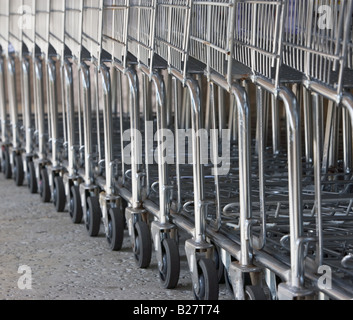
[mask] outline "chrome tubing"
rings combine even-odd
[[[84,183],[87,185],[91,185],[94,179],[93,175],[92,156],[92,115],[91,94],[90,71],[86,63],[81,63],[79,72],[80,78],[80,82],[82,86],[82,95],[83,99],[79,101],[82,103],[83,117],[84,125],[83,123],[84,143],[84,166],[85,170],[84,179]],[[80,142],[80,149],[82,145]]]
[[[75,157],[76,152],[75,151],[75,143],[74,139],[75,133],[75,123],[74,118],[75,120],[74,99],[73,93],[74,91],[73,86],[73,82],[72,67],[69,61],[66,60],[64,64],[64,79],[65,103],[67,122],[67,138],[68,160],[68,167],[67,165],[68,175],[71,177],[76,174]]]
[[[113,133],[113,125],[111,93],[111,81],[109,69],[104,65],[100,67],[101,80],[102,78],[103,98],[103,109],[104,129],[104,133],[105,167],[105,176],[106,180],[105,189],[106,194],[108,197],[114,194],[113,187],[113,168],[114,164],[113,160],[113,149],[112,151],[113,143],[112,139]]]

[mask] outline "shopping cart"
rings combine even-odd
[[[83,1],[83,28],[82,45],[87,50],[90,63],[90,70],[86,72],[84,84],[91,83],[91,91],[93,104],[89,103],[89,96],[85,99],[84,126],[86,132],[92,134],[86,142],[86,151],[91,150],[92,154],[86,153],[86,158],[90,161],[85,163],[92,168],[91,182],[96,190],[87,192],[92,186],[87,189],[87,183],[81,187],[82,200],[88,202],[85,218],[86,226],[90,236],[95,236],[99,234],[101,221],[103,222],[105,234],[110,248],[115,251],[120,250],[123,242],[125,224],[122,203],[115,187],[115,181],[118,169],[118,160],[120,153],[117,156],[116,151],[120,152],[120,145],[119,119],[113,110],[111,73],[115,70],[102,63],[102,43],[103,1]]]
[[[48,156],[50,162],[47,167],[53,203],[56,208],[57,212],[63,212],[66,205],[66,194],[63,176],[66,171],[66,167],[64,163],[66,159],[66,151],[64,147],[66,144],[66,117],[64,102],[65,104],[65,80],[64,76],[65,62],[65,1],[50,1],[49,6],[49,35],[48,39],[49,43],[49,54],[47,62],[48,91],[47,94],[50,128],[49,143],[51,143]],[[61,92],[58,92],[58,84],[59,80]]]
[[[83,208],[86,208],[86,202],[81,202],[80,187],[83,180],[89,184],[91,166],[85,166],[84,152],[86,152],[85,148],[89,148],[89,144],[85,146],[84,141],[85,133],[83,127],[83,109],[81,103],[82,96],[81,83],[81,69],[84,74],[87,68],[81,64],[82,52],[82,15],[83,1],[67,1],[65,3],[65,44],[68,52],[65,55],[64,73],[65,81],[65,101],[67,121],[67,142],[68,162],[67,171],[63,177],[67,199],[69,212],[73,223],[81,223],[83,216]],[[86,88],[83,83],[82,88]]]
[[[247,297],[266,297],[266,285],[262,285],[260,276],[247,287],[245,281],[245,274],[260,275],[269,266],[262,270],[254,260],[266,243],[266,210],[265,177],[266,171],[264,154],[265,148],[264,130],[267,126],[264,120],[265,110],[263,91],[268,91],[275,98],[284,102],[287,119],[287,156],[288,165],[287,174],[282,177],[284,184],[288,186],[288,192],[285,197],[290,205],[289,217],[291,248],[291,286],[298,295],[310,293],[301,282],[302,262],[299,261],[304,243],[312,239],[303,237],[301,221],[301,160],[299,115],[297,102],[293,93],[281,85],[281,82],[289,83],[299,81],[297,73],[287,74],[281,63],[281,39],[284,26],[283,22],[285,3],[270,1],[263,2],[251,1],[224,1],[208,3],[195,1],[193,9],[194,20],[191,29],[190,54],[206,64],[206,74],[210,81],[209,96],[214,97],[213,83],[232,93],[238,112],[234,113],[235,108],[231,106],[230,124],[233,118],[238,118],[238,154],[230,156],[239,162],[239,171],[226,178],[215,175],[215,222],[216,230],[227,224],[227,211],[233,206],[239,210],[236,226],[235,241],[240,243],[240,256],[231,256],[239,262],[232,262],[222,243],[217,243],[222,249],[222,257],[232,283],[236,300]],[[251,143],[248,100],[243,89],[233,82],[248,79],[256,85],[257,95],[257,136],[256,149],[257,157],[258,189],[251,180],[253,150],[249,147]],[[225,200],[223,194],[228,194],[226,183],[239,184],[239,194],[233,192],[234,199]],[[211,99],[211,109],[205,114],[212,114],[212,127],[216,128],[214,103]],[[254,197],[257,193],[260,200],[260,208],[255,204]],[[222,129],[223,125],[220,120],[217,129]],[[232,231],[228,229],[229,237],[233,238]],[[204,21],[209,22],[204,30]],[[255,234],[254,229],[261,231]],[[255,221],[261,221],[259,226]],[[213,169],[217,173],[217,166]],[[274,160],[272,165],[276,168]]]
[[[199,135],[201,127],[201,98],[199,85],[192,75],[203,73],[203,67],[192,61],[189,56],[190,26],[192,19],[192,8],[188,1],[157,1],[156,8],[155,52],[166,61],[169,74],[173,77],[172,82],[173,100],[175,120],[174,126],[176,149],[178,156],[184,154],[179,148],[179,138],[178,131],[180,127],[179,112],[190,118],[192,135],[191,136],[191,143],[192,166],[184,166],[180,158],[176,160],[175,175],[176,190],[173,194],[177,203],[177,209],[180,220],[174,216],[172,221],[179,227],[187,231],[192,235],[192,239],[186,241],[185,248],[192,279],[193,291],[197,299],[214,299],[218,297],[218,279],[216,267],[213,261],[214,253],[214,246],[206,240],[206,227],[205,218],[208,204],[205,197],[204,190],[205,180],[202,159],[201,139]],[[179,92],[178,80],[185,89],[184,93],[185,101],[183,105],[183,110],[179,111]],[[191,221],[192,227],[184,225],[183,215],[194,218]],[[184,190],[189,190],[189,195],[183,195]],[[193,195],[193,201],[187,198]],[[193,210],[189,209],[192,202]]]
[[[36,58],[35,53],[35,23],[36,11],[35,0],[23,0],[23,23],[25,23],[22,30],[22,37],[23,45],[21,67],[21,86],[22,104],[24,119],[25,141],[23,157],[23,161],[25,165],[26,178],[29,191],[33,194],[38,193],[38,188],[34,162],[36,145],[36,136],[35,132],[37,127],[36,122],[37,118],[36,113],[36,107],[34,99],[35,95],[32,89],[35,81],[34,64]]]
[[[265,298],[265,291],[260,281],[252,283],[245,287],[245,274],[257,275],[257,279],[261,278],[261,268],[256,267],[253,263],[251,255],[250,238],[250,222],[252,218],[252,200],[251,196],[252,188],[251,173],[253,169],[251,165],[251,157],[250,106],[246,90],[238,84],[244,79],[250,79],[251,72],[246,66],[233,59],[235,51],[234,38],[237,23],[240,15],[236,16],[237,1],[214,1],[210,3],[195,1],[193,5],[191,29],[190,34],[190,55],[206,65],[205,74],[208,79],[208,102],[206,106],[206,126],[210,131],[210,152],[212,153],[214,166],[208,168],[205,174],[211,178],[206,181],[205,191],[210,202],[214,197],[214,204],[208,205],[208,211],[210,226],[218,232],[228,221],[226,215],[226,209],[232,201],[236,202],[239,212],[238,227],[240,231],[239,238],[241,252],[238,265],[234,261],[232,265],[238,269],[231,275],[226,274],[226,278],[234,282],[234,294],[236,299],[244,299],[245,292],[255,292]],[[229,120],[229,128],[231,128],[233,118],[237,118],[237,128],[238,152],[230,152],[233,146],[227,146],[222,152],[228,150],[229,158],[225,167],[219,168],[218,153],[218,145],[230,140],[230,130],[226,131],[225,120]],[[230,258],[220,242],[217,252],[222,259],[228,273],[230,269]],[[225,116],[224,90],[228,91],[230,104],[228,117]],[[214,101],[217,93],[219,101]],[[202,29],[207,25],[206,32]],[[209,180],[214,180],[214,186]],[[223,173],[223,169],[229,169]],[[221,135],[221,140],[217,137]],[[212,171],[208,172],[212,167]]]
[[[142,207],[143,195],[142,182],[145,176],[142,164],[143,163],[141,150],[142,146],[141,141],[140,120],[141,116],[140,109],[138,77],[132,65],[136,64],[136,60],[128,53],[128,27],[130,23],[129,1],[120,0],[114,1],[108,0],[104,2],[104,10],[102,47],[111,57],[112,64],[116,71],[117,79],[117,84],[118,102],[120,114],[120,124],[121,150],[118,156],[121,160],[121,178],[116,185],[118,193],[126,202],[128,206],[125,210],[125,215],[133,250],[137,265],[141,268],[146,268],[150,265],[152,249],[150,231],[148,225],[148,219],[146,210]],[[125,96],[122,89],[125,81],[128,94]],[[123,227],[121,219],[119,229],[120,231]],[[124,106],[128,106],[127,114]],[[124,129],[128,130],[125,136]],[[130,150],[130,154],[127,154],[128,150]]]
[[[38,142],[36,144],[34,161],[37,183],[41,199],[45,203],[50,202],[52,197],[48,172],[47,167],[50,162],[48,158],[48,154],[50,151],[49,139],[50,133],[50,120],[49,93],[50,83],[47,70],[47,63],[49,60],[49,28],[50,6],[50,2],[42,0],[37,0],[35,3],[35,10],[36,14],[35,21],[35,40],[36,52],[33,70],[35,76],[34,83],[34,100],[36,111],[36,130],[35,134]]]
[[[140,89],[143,99],[144,137],[145,147],[142,152],[144,152],[145,182],[145,193],[147,198],[151,199],[150,195],[154,193],[159,196],[154,203],[159,207],[159,211],[151,225],[152,238],[157,257],[159,273],[163,287],[168,289],[175,288],[179,280],[180,266],[180,261],[178,245],[178,235],[176,226],[170,222],[170,203],[172,186],[168,174],[169,167],[164,158],[163,139],[163,131],[167,129],[167,104],[165,84],[161,70],[167,68],[167,64],[160,61],[155,54],[155,42],[156,6],[156,1],[130,1],[129,16],[128,41],[128,48],[130,53],[136,58],[138,65],[138,70],[142,72],[142,81]],[[153,151],[154,145],[149,146],[150,136],[155,136],[157,133],[159,144],[157,149],[158,159],[157,164],[149,159],[154,156]],[[152,101],[151,93],[154,93],[155,108],[151,105]],[[153,85],[153,90],[148,83],[148,79]],[[147,129],[152,127],[152,131]]]
[[[265,3],[250,3],[238,4],[235,14],[238,24],[235,28],[234,41],[234,58],[251,68],[253,81],[259,90],[257,96],[259,101],[261,97],[261,87],[272,94],[278,99],[282,100],[286,114],[287,122],[287,150],[288,172],[287,176],[288,190],[288,219],[289,231],[286,226],[283,231],[290,239],[290,250],[289,254],[290,278],[279,285],[278,294],[281,298],[285,294],[292,297],[301,297],[311,294],[310,290],[305,287],[303,282],[304,272],[304,266],[303,257],[306,244],[314,239],[303,233],[302,178],[300,131],[300,116],[299,107],[294,95],[287,87],[281,86],[281,83],[299,82],[296,72],[288,72],[281,62],[282,58],[282,37],[286,21],[285,16],[286,3],[278,3],[270,1]],[[266,203],[265,195],[266,189],[264,174],[261,167],[260,174],[260,197],[261,201],[260,216],[262,231],[260,235],[260,246],[256,245],[254,247],[262,248],[267,240],[266,233],[266,217],[271,213],[264,211]],[[258,140],[259,156],[258,160],[260,167],[264,162],[264,140],[260,133]],[[257,107],[259,111],[258,122],[263,124],[263,115],[260,103]],[[254,21],[260,21],[259,25]]]
[[[5,178],[10,179],[12,176],[12,170],[10,160],[9,148],[10,142],[9,119],[8,120],[9,115],[7,105],[6,82],[6,74],[5,72],[9,49],[9,2],[7,1],[0,7],[0,21],[1,25],[0,32],[1,57],[0,64],[0,94],[1,104],[0,109],[1,131],[1,169],[4,174]]]
[[[303,74],[303,84],[311,94],[311,103],[313,123],[312,139],[313,143],[313,172],[311,196],[312,201],[308,209],[311,209],[311,215],[304,215],[304,233],[313,235],[316,240],[309,248],[307,253],[306,264],[310,266],[307,271],[310,280],[316,291],[324,294],[331,298],[350,299],[353,295],[352,288],[347,284],[352,282],[351,276],[352,248],[351,237],[352,233],[351,206],[351,156],[352,140],[348,138],[351,133],[352,109],[352,96],[345,88],[351,88],[352,72],[348,57],[352,26],[352,3],[348,1],[304,1],[299,3],[293,2],[287,9],[287,24],[284,35],[284,63]],[[322,285],[317,277],[322,268],[328,268],[331,276],[329,286]],[[336,119],[339,110],[338,106],[342,106],[342,131],[338,131]],[[322,21],[323,5],[328,10],[329,20]],[[325,137],[323,140],[323,120],[325,119],[324,106],[327,105]],[[338,138],[342,139],[342,150],[338,149]]]
[[[9,4],[9,43],[12,52],[8,54],[7,71],[8,97],[9,101],[10,122],[12,131],[12,137],[10,147],[8,151],[10,154],[10,163],[12,167],[12,175],[17,186],[22,186],[24,179],[24,166],[22,157],[23,151],[24,137],[22,129],[23,127],[23,114],[19,99],[18,98],[18,93],[20,89],[19,82],[17,82],[19,70],[19,65],[21,64],[22,56],[22,28],[20,24],[23,14],[23,5],[22,0],[12,1]]]

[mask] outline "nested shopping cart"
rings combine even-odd
[[[41,3],[41,10],[40,16],[42,20],[47,21],[47,30],[43,31],[44,36],[48,42],[47,47],[45,66],[46,70],[46,96],[48,119],[48,131],[47,162],[45,169],[42,167],[43,176],[48,177],[48,184],[44,182],[44,187],[43,196],[52,200],[57,212],[63,212],[66,205],[66,197],[63,176],[66,171],[64,163],[66,159],[65,144],[66,146],[66,133],[65,92],[64,68],[65,54],[64,32],[65,30],[65,1],[50,1],[45,6]],[[49,190],[46,189],[49,185]]]
[[[9,150],[8,149],[10,144],[9,117],[7,102],[6,85],[6,65],[8,56],[9,48],[9,2],[7,1],[2,4],[0,11],[0,21],[1,25],[0,32],[1,57],[0,64],[0,86],[1,94],[0,98],[1,108],[0,112],[1,128],[1,169],[7,179],[10,179],[12,175],[12,169],[11,167]]]
[[[303,76],[303,84],[310,93],[313,124],[312,135],[313,155],[313,171],[311,195],[311,203],[308,207],[312,213],[304,215],[304,233],[314,235],[315,240],[307,250],[308,276],[315,290],[335,299],[351,299],[353,295],[352,288],[347,284],[351,281],[352,273],[352,240],[351,191],[351,168],[352,164],[351,151],[352,96],[348,91],[352,86],[351,52],[350,48],[352,36],[352,3],[348,1],[303,1],[298,3],[291,3],[287,8],[287,23],[284,35],[284,63],[294,69],[301,72]],[[325,286],[314,276],[320,274],[320,268],[327,268],[330,273],[329,285]],[[342,130],[333,129],[338,125],[336,118],[342,110]],[[326,123],[325,136],[323,139],[323,123],[326,112]],[[338,139],[342,140],[342,147],[338,149]]]
[[[99,195],[100,189],[96,182],[96,174],[95,169],[98,165],[94,163],[99,162],[98,155],[100,155],[101,145],[104,145],[104,136],[100,136],[100,130],[103,123],[100,118],[99,101],[98,76],[101,52],[100,48],[101,28],[100,13],[102,13],[102,1],[81,1],[80,8],[77,9],[80,11],[81,45],[81,53],[79,69],[80,99],[80,107],[82,111],[82,127],[84,140],[80,143],[84,161],[84,181],[80,185],[80,194],[84,220],[86,228],[90,236],[97,236],[100,230],[101,216],[101,211],[99,201]],[[91,75],[91,67],[88,62],[92,59],[93,77]]]
[[[25,165],[26,179],[28,188],[31,193],[34,194],[38,192],[38,187],[34,162],[35,155],[35,151],[38,147],[37,143],[38,141],[36,133],[37,125],[37,119],[35,99],[34,85],[36,77],[35,76],[34,68],[36,56],[35,45],[35,32],[36,4],[35,0],[23,0],[23,13],[22,22],[23,26],[22,31],[22,37],[23,45],[21,67],[21,87],[22,105],[24,120],[24,139],[25,141],[23,157],[23,161]]]
[[[214,167],[215,177],[215,221],[216,229],[221,229],[221,225],[235,226],[236,233],[230,229],[226,232],[240,245],[239,255],[235,255],[224,249],[224,244],[216,242],[222,249],[222,258],[227,270],[236,300],[259,296],[265,298],[267,284],[262,283],[260,275],[256,281],[254,276],[274,269],[274,265],[280,265],[282,261],[274,259],[262,269],[258,267],[256,259],[260,259],[267,240],[266,225],[266,193],[272,192],[265,189],[265,175],[268,174],[264,154],[265,149],[264,128],[268,125],[264,122],[265,108],[263,101],[263,91],[268,91],[275,99],[283,100],[287,121],[286,129],[287,135],[286,174],[282,178],[283,198],[290,205],[286,223],[291,227],[284,231],[290,238],[290,261],[289,265],[291,276],[285,285],[281,285],[281,290],[288,290],[295,296],[310,294],[303,284],[303,263],[301,259],[305,244],[312,239],[303,235],[302,217],[301,158],[299,111],[297,102],[293,93],[280,84],[298,81],[298,75],[294,72],[287,74],[281,63],[282,41],[286,3],[273,1],[216,1],[208,3],[195,1],[193,5],[193,22],[191,28],[190,54],[206,64],[206,74],[210,82],[209,95],[214,96],[214,84],[231,93],[236,104],[236,109],[232,107],[229,119],[236,116],[238,127],[238,153],[231,157],[238,160],[238,171],[232,172],[232,161],[228,177],[217,176],[218,167]],[[255,84],[257,92],[256,110],[258,127],[256,149],[258,180],[252,181],[251,175],[253,171],[252,160],[254,151],[250,146],[249,105],[244,90],[234,81],[248,79]],[[206,114],[212,114],[211,127],[215,128],[215,114],[214,103],[211,98],[210,109]],[[231,225],[227,221],[228,210],[233,207],[237,209],[233,211],[236,223]],[[238,184],[239,191],[227,193],[227,186],[221,182]],[[245,286],[248,273],[252,279],[251,286]],[[229,194],[227,201],[222,194]],[[216,129],[222,129],[221,123]]]
[[[145,268],[149,266],[151,258],[152,245],[147,213],[142,205],[143,199],[143,190],[142,186],[145,175],[143,168],[143,159],[141,132],[140,128],[141,119],[138,76],[133,66],[137,60],[128,53],[128,27],[130,23],[129,1],[121,0],[108,1],[104,1],[102,49],[109,53],[112,64],[115,70],[116,80],[117,100],[120,116],[120,136],[121,145],[120,154],[114,156],[114,160],[120,160],[121,166],[121,175],[116,184],[117,191],[122,198],[126,201],[128,207],[124,210],[134,255],[137,265],[141,268]],[[115,227],[118,231],[124,228],[123,220],[119,220],[120,224]],[[124,92],[123,87],[127,88]],[[150,6],[149,2],[146,7]],[[125,83],[127,87],[123,86]]]
[[[237,225],[240,248],[240,255],[234,257],[239,262],[231,262],[230,253],[224,250],[222,243],[217,243],[219,259],[222,259],[227,271],[226,279],[232,283],[232,290],[236,299],[244,299],[246,295],[259,295],[263,298],[267,297],[261,281],[261,269],[254,265],[252,259],[251,236],[252,202],[252,187],[251,174],[253,170],[251,161],[253,150],[251,144],[250,117],[251,113],[249,101],[246,91],[239,83],[250,78],[251,70],[234,58],[236,48],[234,44],[234,35],[237,31],[237,27],[245,21],[247,17],[236,13],[238,3],[234,1],[214,1],[210,3],[199,1],[193,3],[192,17],[190,29],[190,55],[206,65],[205,74],[208,79],[208,99],[205,112],[205,123],[210,131],[210,152],[213,159],[213,167],[208,167],[205,172],[211,179],[207,179],[205,186],[206,195],[213,203],[208,206],[207,217],[210,223],[210,227],[219,232],[226,225],[227,219],[226,213],[228,208],[236,203],[239,214]],[[225,119],[229,122],[231,128],[233,118],[237,120],[237,131],[238,149],[235,153],[231,145],[231,131],[225,125]],[[223,156],[229,152],[227,159],[219,167],[219,145],[223,145],[229,143],[226,149],[222,148]],[[224,101],[224,90],[228,92],[230,104],[228,118],[223,115],[227,112]],[[245,286],[245,275],[251,275],[254,280]],[[249,28],[248,33],[252,34],[249,24],[242,26]],[[249,11],[254,11],[248,3]],[[214,188],[215,197],[211,195]],[[210,180],[215,183],[212,187]]]
[[[85,222],[89,235],[93,237],[99,234],[101,222],[103,222],[105,234],[110,248],[114,251],[120,250],[123,242],[125,224],[123,208],[123,204],[115,186],[121,150],[120,144],[121,140],[119,129],[119,121],[118,114],[112,109],[113,87],[111,72],[114,74],[114,67],[104,64],[103,55],[110,65],[111,57],[102,51],[102,39],[104,12],[104,1],[83,1],[83,26],[82,45],[87,51],[87,62],[90,66],[82,76],[82,82],[86,88],[92,87],[83,91],[87,95],[83,98],[84,104],[84,129],[86,136],[85,151],[86,163],[91,169],[90,180],[81,185],[81,193],[82,201],[87,203]],[[90,101],[92,96],[92,104]]]
[[[153,199],[160,210],[151,224],[152,239],[156,253],[160,278],[163,287],[168,289],[175,288],[179,280],[180,264],[177,227],[170,220],[171,192],[172,188],[171,181],[168,175],[169,167],[164,155],[163,134],[168,129],[166,89],[162,69],[167,70],[167,64],[159,59],[155,52],[155,43],[157,8],[157,1],[144,1],[136,0],[129,3],[128,50],[136,59],[142,79],[140,87],[142,97],[142,107],[144,135],[144,148],[140,152],[144,153],[144,167],[145,175],[144,192],[146,199]],[[153,151],[155,145],[150,143],[153,136],[157,137],[158,144],[154,153]],[[154,161],[155,154],[159,161]],[[156,213],[152,209],[151,214]],[[147,82],[151,82],[152,86]]]
[[[257,106],[259,127],[263,129],[264,121],[264,115],[261,103],[261,88],[271,93],[277,99],[282,100],[286,115],[287,147],[286,155],[288,164],[286,181],[288,188],[287,198],[288,204],[288,219],[283,228],[290,241],[289,245],[290,249],[289,256],[290,277],[278,286],[278,296],[288,295],[292,297],[301,297],[310,294],[310,290],[304,286],[304,264],[303,257],[306,244],[312,241],[312,237],[303,233],[302,180],[300,130],[300,111],[298,103],[292,91],[281,84],[298,81],[298,75],[294,72],[288,72],[282,64],[282,39],[286,21],[285,11],[287,3],[278,3],[274,1],[237,4],[235,14],[236,23],[234,34],[234,59],[248,66],[251,70],[252,80],[257,87]],[[259,130],[258,145],[260,211],[260,219],[261,223],[260,244],[254,244],[255,248],[262,249],[270,237],[267,236],[266,219],[270,212],[266,212],[266,197],[267,189],[265,177],[266,171],[263,166],[265,161],[263,130]]]
[[[34,76],[34,102],[36,110],[36,130],[35,134],[37,137],[35,152],[35,156],[33,160],[36,174],[36,179],[39,193],[43,202],[49,202],[52,198],[49,181],[49,177],[47,167],[50,162],[48,155],[50,151],[50,145],[49,141],[50,131],[50,109],[49,88],[50,90],[49,72],[47,72],[47,65],[50,66],[49,51],[49,29],[50,7],[50,2],[41,0],[35,1],[35,20],[34,24],[35,32],[35,54],[33,70]],[[29,180],[30,185],[35,183]],[[34,178],[30,176],[30,179]]]
[[[83,1],[71,1],[67,0],[65,3],[65,45],[68,52],[65,56],[64,72],[65,82],[65,108],[67,120],[66,122],[67,134],[67,158],[68,160],[67,171],[63,176],[69,212],[73,223],[81,223],[83,216],[83,205],[86,206],[81,202],[80,189],[80,185],[84,179],[87,184],[90,178],[90,166],[85,166],[84,151],[85,153],[84,139],[83,112],[81,104],[81,84],[82,38],[82,15]],[[89,144],[85,147],[89,149]]]
[[[23,3],[20,1],[11,1],[9,4],[9,45],[11,48],[11,52],[8,56],[7,67],[7,78],[8,96],[9,104],[10,122],[12,133],[9,150],[10,156],[10,164],[12,168],[12,173],[8,172],[7,174],[13,176],[17,186],[22,186],[24,179],[24,171],[22,155],[23,151],[24,136],[21,128],[23,128],[23,115],[22,108],[19,97],[21,96],[19,82],[17,80],[22,57],[22,31],[21,20],[23,17]]]
[[[176,210],[172,214],[172,222],[192,235],[192,239],[186,240],[185,249],[191,275],[194,295],[198,299],[216,299],[218,295],[218,273],[214,261],[214,247],[206,238],[206,213],[208,204],[205,197],[204,188],[205,183],[204,168],[202,160],[202,147],[200,134],[202,127],[202,113],[201,96],[199,83],[195,79],[197,74],[203,74],[204,68],[193,61],[189,56],[190,32],[193,11],[190,1],[156,1],[155,52],[167,62],[168,71],[172,78],[173,103],[175,120],[174,127],[176,151],[175,174],[172,178],[176,190],[172,191],[173,202],[176,206]],[[186,156],[180,145],[179,137],[180,121],[179,113],[184,114],[190,119],[191,129],[190,155],[192,160],[189,166],[181,159]],[[184,86],[184,101],[182,110],[178,111],[181,104],[179,91],[181,91],[180,85]]]

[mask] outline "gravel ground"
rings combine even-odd
[[[102,232],[98,238],[89,238],[83,225],[73,225],[67,212],[59,214],[55,210],[53,204],[42,204],[38,195],[32,195],[28,192],[27,187],[17,188],[12,180],[7,181],[0,175],[0,299],[11,300],[162,300],[193,300],[190,275],[188,271],[186,258],[183,248],[182,241],[180,246],[181,258],[181,274],[179,283],[177,288],[173,290],[165,290],[160,287],[156,258],[153,253],[151,267],[145,270],[137,268],[130,248],[130,242],[126,234],[123,250],[119,252],[110,252],[106,240]],[[19,272],[19,266],[26,266],[30,267],[32,278],[32,289],[20,289],[18,284],[24,283],[21,277],[29,274]],[[225,285],[220,285],[220,300],[229,300]]]

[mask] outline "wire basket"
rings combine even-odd
[[[9,1],[6,1],[0,5],[0,42],[1,48],[3,53],[6,54],[8,53],[8,49],[9,29]]]
[[[102,27],[103,15],[102,17],[103,9],[103,0],[83,0],[83,19],[82,40],[82,44],[88,51],[93,58],[100,61],[101,50],[102,34]]]
[[[9,41],[11,44],[14,50],[17,54],[21,54],[22,52],[22,28],[24,27],[23,20],[23,4],[22,0],[14,0],[9,2]]]
[[[77,59],[81,59],[82,43],[82,22],[83,4],[83,0],[66,0],[65,13],[66,11],[65,18],[65,43],[67,47],[71,52],[73,56]]]
[[[104,0],[103,17],[103,36],[102,45],[103,49],[109,53],[112,57],[126,67],[128,50],[127,49],[127,35],[129,14],[128,7],[128,0]]]
[[[155,0],[149,0],[145,1],[141,0],[130,0],[129,16],[128,43],[129,52],[133,54],[137,58],[138,62],[143,64],[148,67],[152,67],[153,61],[154,39],[155,13]]]
[[[65,1],[59,0],[51,0],[50,2],[49,37],[49,41],[52,46],[60,57],[63,58],[64,54],[65,46]]]
[[[344,70],[347,62],[347,50],[350,37],[352,6],[351,1],[325,0],[305,1],[294,1],[292,0],[288,2],[286,13],[286,25],[284,35],[284,47],[283,60],[285,64],[305,74],[306,78],[310,80],[316,81],[331,87],[336,88],[338,93],[342,91]]]
[[[190,29],[191,7],[189,1],[185,0],[157,0],[156,15],[156,24],[155,39],[156,53],[168,63],[168,67],[174,69],[183,74],[185,79],[187,72],[187,66],[189,54],[189,39]]]

